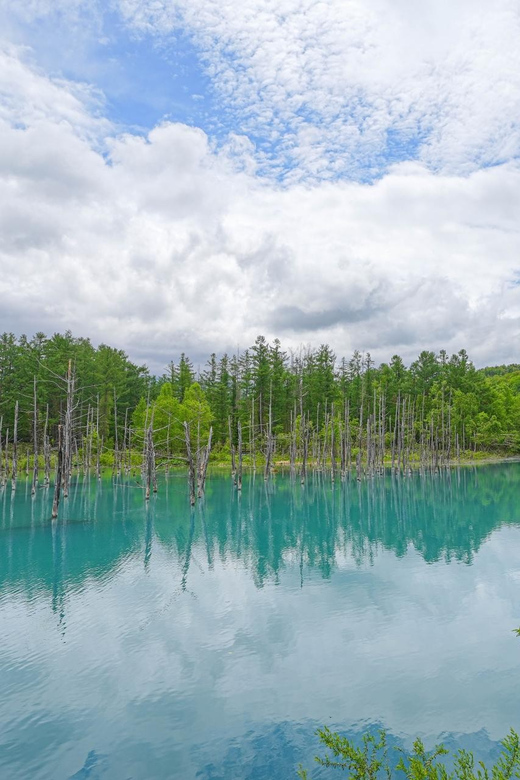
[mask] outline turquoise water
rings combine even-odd
[[[356,738],[363,730],[386,726],[396,744],[407,746],[418,733],[431,745],[441,737],[447,745],[473,748],[483,758],[493,757],[510,726],[520,729],[519,689],[520,641],[511,631],[520,624],[520,463],[462,469],[434,477],[380,478],[360,483],[313,478],[303,487],[280,474],[268,484],[247,478],[240,498],[227,477],[210,476],[204,505],[190,512],[184,478],[169,476],[147,508],[135,483],[114,487],[110,481],[76,481],[55,525],[49,521],[52,497],[42,488],[33,501],[25,484],[0,492],[0,777],[9,780],[43,779],[178,780],[291,780],[299,760],[309,765],[318,749],[314,729],[327,723]],[[312,777],[336,777],[316,768]]]

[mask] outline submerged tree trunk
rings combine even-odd
[[[300,476],[302,486],[305,483],[306,477],[307,459],[308,455],[309,433],[309,428],[308,423],[304,415],[302,415],[301,420],[301,428],[302,450],[302,456]]]
[[[238,432],[238,457],[237,480],[237,488],[240,492],[242,489],[242,472],[243,456],[242,445],[243,447],[242,438],[242,428],[240,419],[237,424]]]
[[[12,481],[12,490],[15,490],[16,487],[17,471],[18,462],[17,455],[18,450],[17,447],[18,416],[19,412],[19,404],[18,399],[15,404],[14,422],[13,437],[13,448],[12,471],[11,475]]]
[[[36,377],[34,377],[33,396],[33,455],[34,459],[33,464],[33,470],[32,487],[31,491],[32,495],[35,495],[38,481],[38,428],[37,423],[38,419],[37,398],[37,390]]]
[[[185,441],[188,464],[189,472],[188,476],[189,478],[189,486],[190,504],[193,506],[196,500],[196,469],[191,447],[190,430],[188,422],[184,421],[183,425],[185,432]]]
[[[156,466],[155,457],[155,448],[153,438],[153,419],[146,432],[146,462],[145,466],[146,480],[146,486],[145,499],[149,500],[151,491],[153,488],[153,492],[157,492]]]
[[[52,518],[54,519],[57,517],[61,494],[63,459],[63,432],[62,425],[58,424],[58,440],[57,463],[55,485],[52,512]]]
[[[198,497],[201,498],[205,491],[205,485],[208,465],[211,451],[213,428],[210,427],[207,444],[200,460],[200,465],[198,475]],[[241,480],[241,461],[240,466],[239,480]]]
[[[232,479],[236,484],[236,468],[235,449],[233,441],[232,431],[231,416],[228,416],[228,430],[230,451],[231,461],[231,465]]]

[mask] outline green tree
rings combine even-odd
[[[199,383],[194,382],[186,391],[183,403],[180,406],[180,417],[183,422],[188,422],[192,444],[195,447],[199,442],[202,444],[206,442],[213,417],[213,415],[204,393]]]

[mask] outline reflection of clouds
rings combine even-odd
[[[276,778],[285,779],[295,777],[295,765],[300,763],[312,770],[312,778],[334,778],[338,776],[336,771],[316,766],[313,756],[325,753],[316,735],[316,729],[328,725],[339,730],[356,744],[361,746],[363,733],[369,731],[376,736],[383,723],[358,723],[347,729],[329,720],[327,724],[319,722],[306,721],[297,724],[286,722],[271,724],[257,724],[248,732],[228,741],[197,746],[196,751],[199,769],[198,777],[206,780],[218,778],[224,780],[272,780]],[[473,751],[476,758],[488,764],[495,762],[500,746],[490,739],[485,731],[469,734],[442,734],[442,741],[452,754],[462,748]],[[396,748],[410,749],[410,742],[388,733],[389,761],[394,766],[400,758]],[[450,757],[446,762],[450,768]]]
[[[433,524],[426,516],[403,513],[404,502],[397,499],[384,517],[373,511],[367,528],[352,496],[348,523],[330,488],[292,492],[289,480],[279,478],[267,496],[262,482],[254,493],[245,486],[241,503],[230,501],[229,481],[214,479],[209,484],[204,516],[196,515],[189,566],[186,571],[186,552],[190,539],[190,513],[182,491],[163,492],[151,506],[155,539],[145,568],[145,514],[135,501],[115,522],[106,513],[112,505],[110,491],[104,486],[95,523],[62,525],[62,588],[66,633],[58,630],[44,564],[26,572],[23,588],[12,563],[23,562],[31,531],[12,532],[11,568],[0,589],[0,618],[4,635],[0,653],[0,720],[8,741],[37,739],[46,716],[64,725],[48,747],[57,776],[69,777],[79,770],[91,749],[108,757],[110,778],[163,776],[194,777],[198,770],[219,778],[236,756],[252,775],[263,766],[282,767],[309,723],[331,723],[353,729],[356,724],[379,722],[404,738],[419,732],[433,739],[442,732],[473,733],[485,728],[493,740],[502,737],[511,725],[518,726],[516,694],[510,680],[518,670],[519,646],[511,630],[517,623],[517,528],[498,523],[515,518],[518,466],[480,470],[479,487],[486,499],[486,511],[479,514],[470,471],[443,504],[442,481],[433,481],[440,508]],[[87,541],[90,533],[101,543],[110,538],[116,569],[96,561],[96,546]],[[22,777],[23,755],[12,763],[9,777]],[[452,530],[449,564],[442,537]],[[426,481],[417,487],[426,504],[430,498]],[[470,539],[462,533],[469,514],[473,525]],[[328,497],[330,507],[319,516],[317,504]],[[431,563],[425,563],[424,549],[438,553]],[[302,585],[301,558],[302,538],[306,543]],[[23,723],[27,711],[39,711],[38,717]],[[353,492],[366,508],[364,489]],[[474,550],[467,566],[464,546]],[[40,537],[33,535],[33,561]],[[343,500],[340,484],[333,492]],[[185,575],[187,591],[179,590]]]

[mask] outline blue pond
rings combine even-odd
[[[62,504],[57,523],[50,522],[52,495],[43,487],[33,500],[26,484],[0,492],[0,777],[9,780],[166,780],[291,780],[300,761],[312,770],[312,778],[336,777],[312,762],[320,747],[314,730],[325,723],[356,739],[365,731],[386,727],[392,744],[408,747],[418,734],[431,746],[441,739],[449,748],[467,747],[486,760],[497,755],[498,742],[512,726],[520,730],[519,686],[520,640],[511,631],[520,624],[520,463],[508,463],[455,470],[438,475],[339,482],[314,474],[303,487],[282,473],[266,484],[262,478],[247,477],[240,497],[227,476],[211,474],[204,502],[190,511],[185,476],[169,474],[147,507],[134,479],[125,484],[79,478]]]

